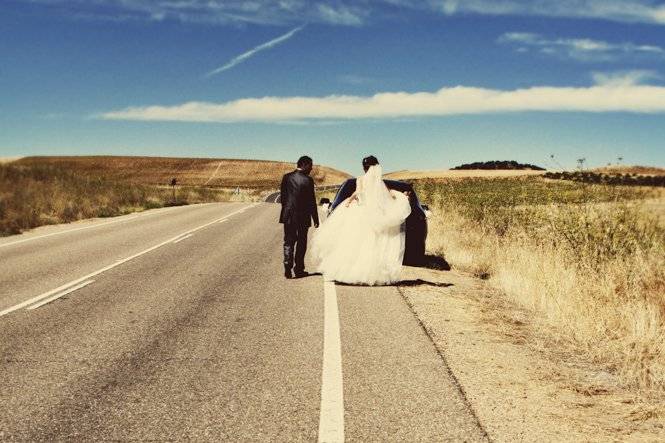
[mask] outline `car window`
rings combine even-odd
[[[340,188],[332,204],[331,209],[335,209],[341,203],[352,195],[356,188],[356,183],[355,179],[349,179]],[[410,202],[412,207],[420,207],[420,204],[417,195],[411,186],[405,183],[389,181],[386,181],[386,184],[389,189],[394,189],[401,192],[408,191],[410,192]]]
[[[340,204],[345,200],[351,196],[355,190],[356,184],[354,179],[350,179],[345,182],[341,187],[338,192],[334,200],[332,205],[332,209],[333,209]]]

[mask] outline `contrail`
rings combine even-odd
[[[230,69],[252,57],[257,53],[280,44],[294,36],[295,34],[303,29],[305,25],[293,29],[287,33],[274,39],[260,45],[242,54],[235,57],[224,65],[213,70],[206,74],[206,77],[210,77]]]

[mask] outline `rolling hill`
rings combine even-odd
[[[278,187],[283,174],[294,169],[294,163],[274,161],[202,158],[139,157],[125,156],[36,156],[19,158],[13,163],[21,165],[52,165],[62,167],[88,177],[97,177],[119,182],[152,185],[167,185],[174,178],[182,185],[220,187],[231,187],[274,188]],[[324,166],[315,166],[312,176],[317,185],[331,185],[338,184],[350,176],[344,172]]]

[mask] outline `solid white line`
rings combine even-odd
[[[33,310],[51,302],[65,295],[69,294],[90,284],[94,282],[94,280],[88,280],[88,281],[81,283],[55,295],[26,308],[28,310]]]
[[[218,223],[224,223],[228,221],[228,219],[221,219],[223,220],[219,220]]]
[[[174,244],[180,243],[179,242],[189,238],[193,236],[193,234],[188,234],[173,241]]]
[[[118,260],[112,264],[84,276],[45,293],[39,295],[16,305],[10,307],[0,312],[0,317],[5,315],[53,295],[72,286],[84,281],[118,266],[170,243],[179,238],[185,235],[195,232],[218,222],[222,219],[230,217],[241,212],[241,209],[230,214],[180,234],[165,241],[138,253],[126,258]]]
[[[324,281],[324,345],[320,414],[318,442],[344,442],[344,410],[342,364],[340,330],[337,297],[334,282]]]
[[[51,233],[22,239],[6,243],[0,243],[0,248],[53,236],[65,234],[104,226],[133,220],[151,215],[157,215],[166,212],[170,212],[177,209],[185,207],[191,207],[193,206],[178,206],[165,208],[161,208],[153,210],[148,210],[138,213],[132,214],[126,218],[118,219],[102,223],[76,228]],[[199,206],[209,205],[209,203],[202,204]]]

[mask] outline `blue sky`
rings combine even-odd
[[[90,154],[193,156],[293,160],[307,152],[317,161],[358,174],[360,158],[371,153],[379,157],[387,170],[447,168],[466,162],[509,158],[547,166],[552,153],[562,165],[573,167],[577,158],[585,157],[590,165],[602,165],[623,157],[624,163],[665,165],[665,2],[644,0],[436,0],[276,1],[190,0],[2,0],[0,16],[0,156]]]

